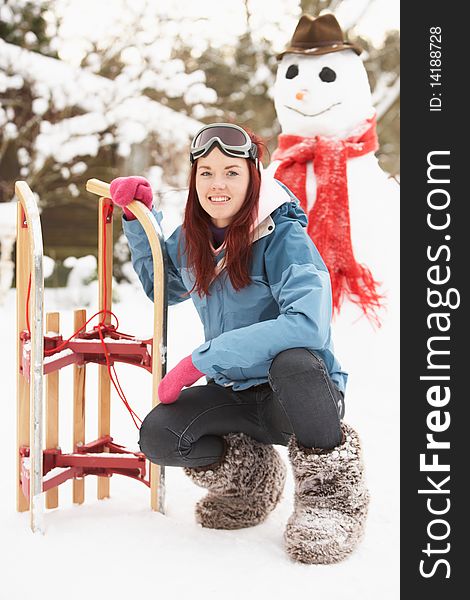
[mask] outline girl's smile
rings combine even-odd
[[[214,196],[209,196],[209,200],[214,203],[228,202],[230,199],[230,197],[225,195],[212,195]]]

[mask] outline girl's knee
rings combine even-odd
[[[324,369],[321,359],[313,353],[305,348],[292,348],[284,351],[278,354],[273,360],[269,372],[271,377],[295,375],[304,372],[318,372],[320,375]]]
[[[175,425],[173,421],[171,407],[161,404],[153,409],[144,419],[140,428],[139,445],[142,452],[153,462],[160,464],[166,464],[166,460],[177,452],[183,453],[190,450],[184,447],[184,438],[180,439],[180,437],[175,430]]]
[[[157,442],[161,437],[161,427],[159,426],[158,419],[155,414],[156,409],[154,408],[144,419],[141,425],[139,435],[139,446],[142,452],[148,457],[155,456],[157,449]]]

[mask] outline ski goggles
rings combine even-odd
[[[253,143],[246,131],[237,125],[225,123],[218,123],[205,126],[198,132],[191,143],[190,156],[191,165],[199,158],[205,155],[212,149],[216,144],[224,154],[234,157],[257,159],[257,145]]]

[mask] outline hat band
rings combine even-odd
[[[324,47],[341,44],[341,45],[345,44],[349,44],[349,42],[341,40],[333,40],[329,41],[320,41],[312,43],[313,42],[305,42],[297,41],[291,45],[291,48],[295,48],[298,47],[304,49],[315,48],[320,47]]]

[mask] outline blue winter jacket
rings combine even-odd
[[[225,244],[214,250],[215,277],[209,289],[210,295],[200,298],[196,292],[187,295],[194,285],[194,275],[187,266],[185,254],[178,258],[178,244],[184,233],[180,225],[165,242],[168,256],[168,300],[170,305],[181,302],[191,297],[203,324],[206,341],[192,352],[193,365],[218,384],[241,390],[268,381],[268,371],[274,357],[284,350],[300,347],[311,349],[322,358],[332,379],[340,390],[344,392],[347,378],[334,355],[330,325],[332,309],[331,286],[328,271],[315,246],[306,233],[307,218],[298,201],[286,187],[263,171],[258,216],[253,234],[253,247],[251,273],[252,283],[238,291],[233,288],[224,266]],[[151,252],[145,232],[137,220],[127,221],[123,217],[123,228],[129,244],[133,266],[148,297],[153,300],[153,265]],[[163,215],[153,210],[153,214],[160,224]]]

